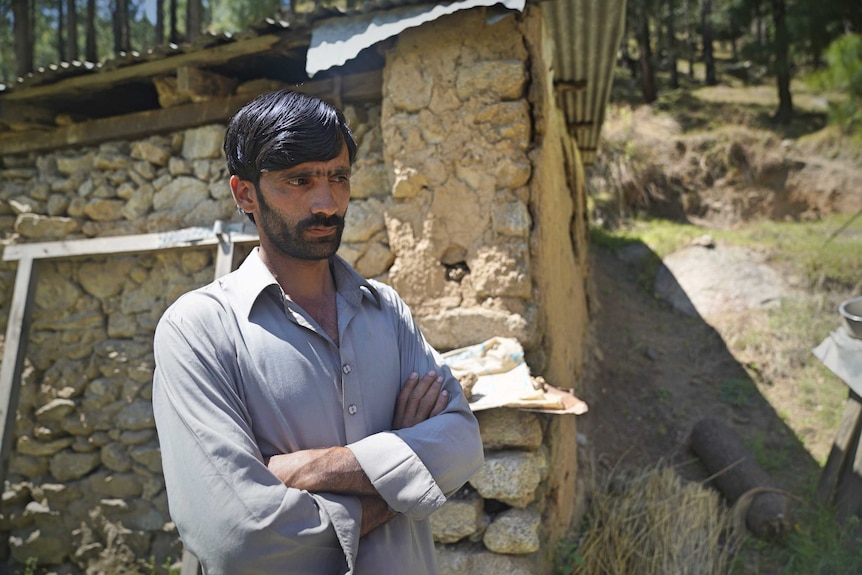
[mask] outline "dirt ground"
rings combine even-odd
[[[590,407],[590,411],[579,419],[579,430],[586,440],[586,451],[598,477],[616,469],[647,466],[662,461],[674,465],[683,476],[693,479],[703,478],[705,473],[697,458],[688,448],[688,438],[693,426],[704,417],[717,417],[728,423],[746,442],[756,444],[762,449],[788,453],[786,466],[771,471],[776,487],[799,493],[819,468],[816,461],[757,390],[748,373],[729,350],[721,333],[722,314],[710,316],[711,324],[697,316],[686,315],[652,293],[645,285],[639,269],[630,258],[593,245],[591,270],[593,285],[590,301],[592,314],[592,349],[587,364],[583,397]],[[737,314],[756,315],[765,312],[757,309],[727,311],[725,317],[730,323]]]

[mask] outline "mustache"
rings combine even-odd
[[[333,214],[328,216],[318,214],[309,217],[299,222],[298,227],[300,229],[305,229],[311,227],[343,227],[345,223],[345,218],[337,214]]]

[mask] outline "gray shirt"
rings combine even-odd
[[[206,575],[340,574],[377,575],[407,573],[419,575],[437,573],[435,555],[428,517],[482,465],[482,448],[477,425],[459,385],[420,332],[405,304],[389,286],[362,278],[340,258],[330,260],[337,290],[338,347],[306,312],[287,299],[255,249],[237,271],[181,297],[167,310],[156,329],[153,401],[171,513],[186,547],[199,558]],[[263,460],[277,454],[333,446],[348,446],[383,499],[398,516],[360,539],[361,507],[357,497],[287,488],[265,465]],[[432,369],[445,373],[450,400],[444,412],[410,428],[391,431],[397,393],[410,372],[425,373]]]

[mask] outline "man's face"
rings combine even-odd
[[[285,255],[296,259],[309,260],[327,259],[335,254],[340,244],[350,192],[350,164],[346,146],[339,156],[329,161],[303,163],[288,169],[261,173],[257,196],[258,209],[255,218],[263,235],[273,247]]]

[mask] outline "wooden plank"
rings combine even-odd
[[[830,505],[835,501],[838,484],[841,479],[844,470],[850,467],[849,463],[853,460],[854,455],[851,451],[862,430],[862,403],[855,399],[852,393],[846,402],[843,417],[836,432],[836,436],[826,463],[821,473],[815,493],[816,500],[821,504]]]
[[[201,246],[211,246],[220,243],[212,228],[197,227],[170,232],[62,241],[7,245],[3,253],[3,261],[21,260],[25,258],[36,259],[54,259],[100,255],[115,255]],[[232,235],[234,243],[248,243],[258,241],[258,234],[245,231],[246,225],[242,224],[239,232]]]
[[[201,575],[201,568],[198,559],[193,554],[186,550],[183,551],[180,575]]]
[[[227,98],[215,98],[211,100],[164,109],[149,110],[115,117],[92,120],[60,127],[50,131],[24,132],[5,137],[0,142],[0,155],[54,150],[72,146],[94,145],[108,140],[141,138],[153,134],[189,128],[224,120],[230,117],[251,99],[247,96],[235,96]]]
[[[228,233],[227,237],[223,237],[218,243],[217,253],[215,267],[215,280],[233,271],[234,258],[235,252],[235,243]]]
[[[120,83],[147,78],[162,74],[172,73],[180,66],[215,66],[236,58],[269,51],[283,39],[281,34],[268,34],[191,52],[175,54],[143,62],[68,78],[47,85],[27,87],[17,87],[1,97],[5,101],[33,101],[54,96],[84,94],[95,90],[106,89]],[[298,48],[309,44],[309,38],[305,35],[292,30],[290,43],[282,49]],[[283,42],[278,47],[282,48]]]
[[[227,120],[257,94],[251,93],[222,98],[215,98],[202,102],[189,104],[163,109],[149,110],[115,117],[92,120],[60,127],[53,130],[10,133],[0,137],[0,156],[32,152],[55,150],[73,146],[94,145],[105,141],[141,138],[154,134],[185,129]],[[382,78],[381,70],[346,76],[341,79],[341,89],[345,100],[366,100],[380,97]],[[331,99],[336,86],[332,79],[325,79],[294,86],[296,90],[325,99]]]
[[[2,363],[0,367],[0,435],[0,482],[4,481],[7,474],[9,458],[11,454],[15,428],[15,416],[17,408],[21,377],[32,309],[32,304],[36,274],[34,266],[34,258],[19,259],[8,321]]]
[[[16,102],[7,102],[0,99],[0,122],[12,126],[12,129],[19,129],[14,126],[26,125],[31,124],[39,127],[37,129],[56,126],[55,119],[57,112],[49,108],[30,105],[26,103]]]
[[[235,236],[228,232],[219,235],[220,240],[217,255],[214,274],[214,279],[217,279],[233,271],[233,267],[235,250]],[[198,559],[190,552],[184,548],[182,559],[181,570],[180,575],[201,575],[201,568]]]

